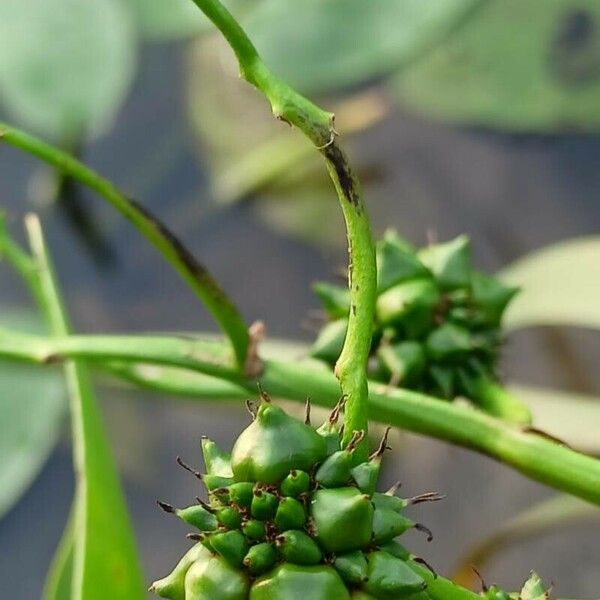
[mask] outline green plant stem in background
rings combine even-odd
[[[370,350],[376,295],[376,275],[375,252],[368,216],[357,179],[351,169],[346,156],[336,142],[336,133],[333,127],[333,114],[326,112],[298,93],[269,70],[263,62],[251,41],[227,9],[217,0],[193,0],[223,34],[237,57],[242,77],[264,94],[270,104],[275,117],[296,127],[305,134],[325,158],[327,168],[336,190],[345,220],[348,238],[350,306],[348,328],[344,344],[335,369],[342,392],[346,399],[344,443],[348,444],[355,430],[368,430],[367,398],[368,389],[366,368]],[[368,453],[367,436],[355,453],[357,462],[363,461]]]
[[[55,564],[59,571],[51,573],[47,590],[50,595],[66,587],[67,571],[71,572],[70,597],[76,600],[89,600],[109,596],[115,599],[131,600],[144,598],[144,586],[136,551],[132,528],[102,423],[102,418],[95,400],[85,365],[73,359],[65,364],[65,372],[69,391],[76,487],[73,511],[59,550],[59,557]],[[28,215],[25,222],[28,239],[39,282],[40,309],[44,312],[53,334],[57,336],[69,335],[69,325],[46,248],[39,220],[33,215]]]
[[[406,390],[390,388],[382,384],[370,383],[369,414],[372,419],[417,433],[428,435],[480,452],[514,468],[528,477],[600,505],[600,460],[577,452],[538,435],[484,414],[479,411]],[[0,329],[0,356],[38,363],[49,363],[70,358],[79,358],[102,363],[107,361],[152,364],[189,369],[224,380],[251,393],[255,393],[255,382],[242,376],[230,363],[231,349],[223,341],[157,336],[95,336],[78,335],[56,338],[24,334]],[[275,396],[303,403],[308,395],[317,404],[331,408],[339,398],[339,389],[335,378],[327,368],[315,362],[266,360],[260,379],[265,389]],[[183,392],[183,385],[174,381],[172,389]],[[199,392],[197,384],[190,387],[195,393]]]
[[[95,191],[134,225],[155,247],[183,278],[205,305],[230,340],[235,352],[235,358],[240,369],[244,368],[249,341],[249,336],[246,325],[240,313],[219,285],[206,269],[185,248],[174,235],[152,216],[147,210],[121,192],[110,182],[65,152],[7,124],[0,122],[0,140],[33,155],[51,165],[61,172]]]

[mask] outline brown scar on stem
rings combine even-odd
[[[530,426],[526,426],[521,430],[525,433],[536,435],[545,439],[572,450],[573,448],[567,443],[563,440],[553,435],[535,427]]]
[[[334,169],[342,191],[346,199],[359,210],[359,196],[355,179],[345,156],[334,140],[332,143],[328,145],[320,151]]]

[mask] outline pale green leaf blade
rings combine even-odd
[[[600,125],[600,4],[595,0],[527,0],[485,1],[476,12],[431,52],[399,73],[393,84],[401,102],[415,111],[427,116],[459,123],[477,124],[498,128],[522,131],[598,130]]]
[[[533,414],[536,428],[555,436],[577,450],[596,455],[600,454],[600,437],[598,433],[600,425],[600,398],[568,391],[542,388],[528,385],[518,384],[510,386],[511,391],[528,405]]]
[[[371,0],[303,0],[301,9],[291,0],[265,0],[245,23],[246,29],[268,65],[292,85],[305,92],[324,91],[359,82],[388,72],[411,60],[421,52],[443,38],[480,0]]]
[[[61,431],[66,411],[66,394],[63,381],[59,372],[11,362],[1,362],[0,367],[0,457],[0,517],[14,505],[31,484],[46,461],[57,441]],[[0,321],[18,330],[29,332],[39,332],[43,330],[40,320],[35,314],[21,310],[3,309]]]
[[[136,39],[129,9],[119,0],[3,0],[0,4],[0,102],[15,118],[29,128],[59,141],[70,141],[82,135],[101,133],[110,125],[130,86],[134,72],[136,49]]]
[[[70,517],[55,555],[50,567],[43,593],[43,600],[71,600],[72,583],[73,579],[74,549],[73,518]]]
[[[134,540],[134,535],[111,451],[106,438],[101,415],[90,384],[86,370],[79,363],[70,363],[65,366],[71,395],[74,451],[77,477],[74,510],[74,550],[72,592],[74,598],[85,600],[103,600],[109,597],[113,600],[132,600],[145,598],[146,594]]]
[[[503,269],[499,275],[505,283],[523,288],[508,307],[504,322],[505,326],[511,329],[540,325],[566,325],[595,328],[600,328],[600,236],[591,236],[569,240],[547,247],[528,255]]]

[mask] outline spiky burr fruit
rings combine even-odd
[[[465,236],[418,250],[389,230],[377,246],[378,289],[369,374],[372,379],[399,387],[407,388],[450,400],[458,396],[467,397],[489,412],[517,421],[529,421],[528,411],[513,404],[496,383],[496,367],[501,340],[501,322],[503,313],[518,289],[504,285],[496,278],[473,269],[469,239]],[[347,288],[322,282],[313,286],[322,303],[328,319],[327,324],[322,328],[312,349],[312,356],[334,365],[340,353],[346,333],[350,302]]]
[[[204,439],[202,443],[206,474],[195,473],[207,488],[208,500],[181,510],[160,502],[163,509],[176,515],[198,531],[188,536],[197,541],[168,576],[154,583],[150,589],[160,596],[174,600],[384,600],[418,597],[426,586],[424,579],[410,566],[411,556],[395,539],[411,528],[429,531],[403,514],[409,504],[440,499],[438,494],[430,493],[409,500],[395,496],[395,488],[385,493],[376,492],[381,458],[388,445],[385,438],[366,462],[355,460],[355,450],[364,439],[364,432],[356,432],[347,446],[342,447],[338,423],[340,404],[336,407],[324,425],[317,429],[290,416],[262,394],[261,402],[253,413],[253,422],[239,436],[230,455],[223,452],[210,440]]]

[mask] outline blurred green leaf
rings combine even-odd
[[[5,108],[27,127],[61,142],[79,138],[83,134],[90,135],[101,133],[110,125],[130,86],[134,73],[136,49],[136,36],[127,7],[119,0],[1,0],[0,5],[0,99]]]
[[[481,570],[495,558],[499,553],[518,542],[578,523],[591,521],[600,523],[600,510],[597,506],[590,504],[572,496],[560,495],[538,503],[534,505],[502,524],[474,545],[461,559],[452,578],[456,583],[468,587],[473,587],[478,580],[473,566]]]
[[[462,26],[423,58],[399,73],[393,85],[401,101],[419,113],[454,122],[480,124],[493,127],[527,131],[583,129],[595,130],[600,127],[600,4],[595,0],[488,0]]]
[[[362,0],[304,0],[300,8],[293,2],[282,0],[265,0],[244,24],[249,34],[269,66],[291,84],[305,92],[327,91],[377,76],[398,68],[441,39],[474,7],[482,0],[377,0],[373,2]]]
[[[58,548],[53,559],[42,596],[44,600],[72,600],[71,591],[73,575],[74,555],[74,547],[73,516],[71,515]]]
[[[137,24],[142,36],[152,41],[167,41],[188,38],[206,31],[214,32],[210,22],[192,0],[124,0],[133,9]],[[261,0],[226,0],[222,3],[238,16],[254,8]]]
[[[502,270],[499,275],[506,284],[523,288],[508,307],[504,322],[506,327],[513,329],[537,325],[566,325],[596,328],[600,328],[600,235],[568,240],[543,248],[524,257]]]
[[[600,455],[600,437],[597,432],[600,424],[600,398],[568,391],[549,389],[520,384],[510,385],[511,391],[526,404],[533,412],[535,427],[562,440],[577,450],[596,455]]]
[[[0,468],[0,517],[7,512],[29,487],[41,469],[58,440],[66,411],[66,393],[60,372],[54,370],[9,362],[1,362],[0,367]],[[33,312],[4,308],[0,321],[12,328],[30,333],[44,331],[43,325]]]
[[[130,0],[131,6],[134,10],[137,22],[144,37],[155,41],[161,41],[184,38],[194,35],[200,32],[206,24],[206,19],[196,5],[190,0]]]

